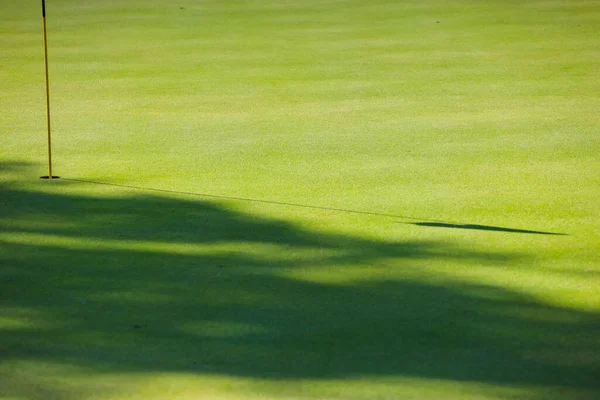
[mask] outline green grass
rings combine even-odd
[[[303,399],[526,399],[594,399],[600,397],[600,219],[598,212],[600,193],[600,51],[600,0],[515,1],[269,0],[223,1],[47,0],[55,172],[63,178],[52,182],[37,179],[47,173],[43,54],[39,2],[4,0],[0,10],[0,399]]]

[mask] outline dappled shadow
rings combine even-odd
[[[58,363],[112,373],[160,372],[210,373],[244,377],[302,379],[400,376],[513,385],[548,385],[596,392],[599,388],[598,315],[550,306],[520,293],[494,287],[444,279],[434,280],[397,272],[410,269],[416,260],[454,260],[498,264],[506,263],[518,255],[467,251],[450,245],[423,241],[380,241],[310,230],[285,221],[261,218],[231,210],[214,203],[153,196],[95,197],[26,190],[12,184],[2,187],[0,217],[1,306],[5,318],[28,322],[0,328],[0,350],[4,363],[23,361]],[[338,278],[354,270],[378,272],[379,278],[350,281]],[[8,396],[30,399],[23,388],[16,387]]]

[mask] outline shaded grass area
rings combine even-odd
[[[446,278],[430,279],[411,272],[412,264],[422,260],[507,265],[523,255],[467,251],[451,244],[425,241],[381,241],[308,229],[294,223],[245,214],[212,202],[143,195],[108,197],[23,189],[16,183],[4,183],[1,188],[0,229],[1,299],[0,350],[4,375],[0,376],[5,395],[21,398],[52,397],[27,394],[30,386],[43,378],[29,376],[26,384],[16,383],[9,366],[25,362],[67,365],[96,374],[180,373],[274,380],[316,380],[359,378],[404,377],[532,388],[520,398],[536,398],[536,387],[556,387],[563,398],[591,398],[599,392],[600,353],[597,334],[600,327],[600,316],[595,312],[586,312],[546,305],[525,294],[498,287],[474,284]],[[334,282],[302,277],[301,270],[315,267],[338,277],[358,271],[364,278],[377,271],[376,278]],[[81,398],[85,394],[69,392],[58,383],[48,393],[57,398]],[[401,389],[396,392],[372,393],[370,398],[396,398]],[[4,164],[4,169],[21,169],[18,165]],[[338,398],[349,397],[341,390]]]

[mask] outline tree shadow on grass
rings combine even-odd
[[[14,324],[0,324],[0,351],[3,365],[24,362],[62,364],[105,373],[183,372],[269,379],[313,379],[397,376],[507,385],[552,386],[591,395],[599,393],[598,315],[549,306],[524,295],[495,287],[455,281],[403,277],[398,270],[411,268],[411,262],[422,260],[506,263],[517,255],[478,253],[432,242],[387,242],[309,230],[284,221],[265,219],[230,210],[213,203],[152,196],[129,196],[114,198],[46,193],[5,185],[2,189],[0,260],[2,276],[0,284],[2,315]],[[391,269],[387,278],[332,282],[314,279],[315,271],[339,277],[352,270],[366,270]],[[47,398],[11,381],[13,376],[0,377],[0,387],[12,388],[6,395],[21,398]],[[85,398],[59,385],[50,389],[56,398]]]

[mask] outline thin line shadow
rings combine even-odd
[[[552,235],[558,235],[563,236],[567,234],[528,230],[470,224],[455,224],[437,220],[374,212],[349,209],[320,206],[302,204],[268,200],[219,195],[153,188],[94,181],[68,178],[63,178],[62,181],[68,181],[109,186],[138,190],[166,193],[180,194],[192,196],[239,201],[285,206],[308,209],[330,211],[363,215],[377,216],[381,217],[408,220],[417,220],[422,222],[415,222],[410,224],[419,226],[479,230],[529,234]]]
[[[220,199],[277,205],[300,208],[340,212],[345,213],[376,216],[390,218],[410,220],[427,221],[444,223],[443,221],[421,218],[383,213],[357,210],[331,207],[310,205],[269,200],[248,198],[210,194],[163,189],[151,188],[120,184],[101,182],[67,178],[62,178],[63,181],[70,181],[91,184],[111,186],[139,190],[166,193],[180,194],[192,196],[212,198]]]

